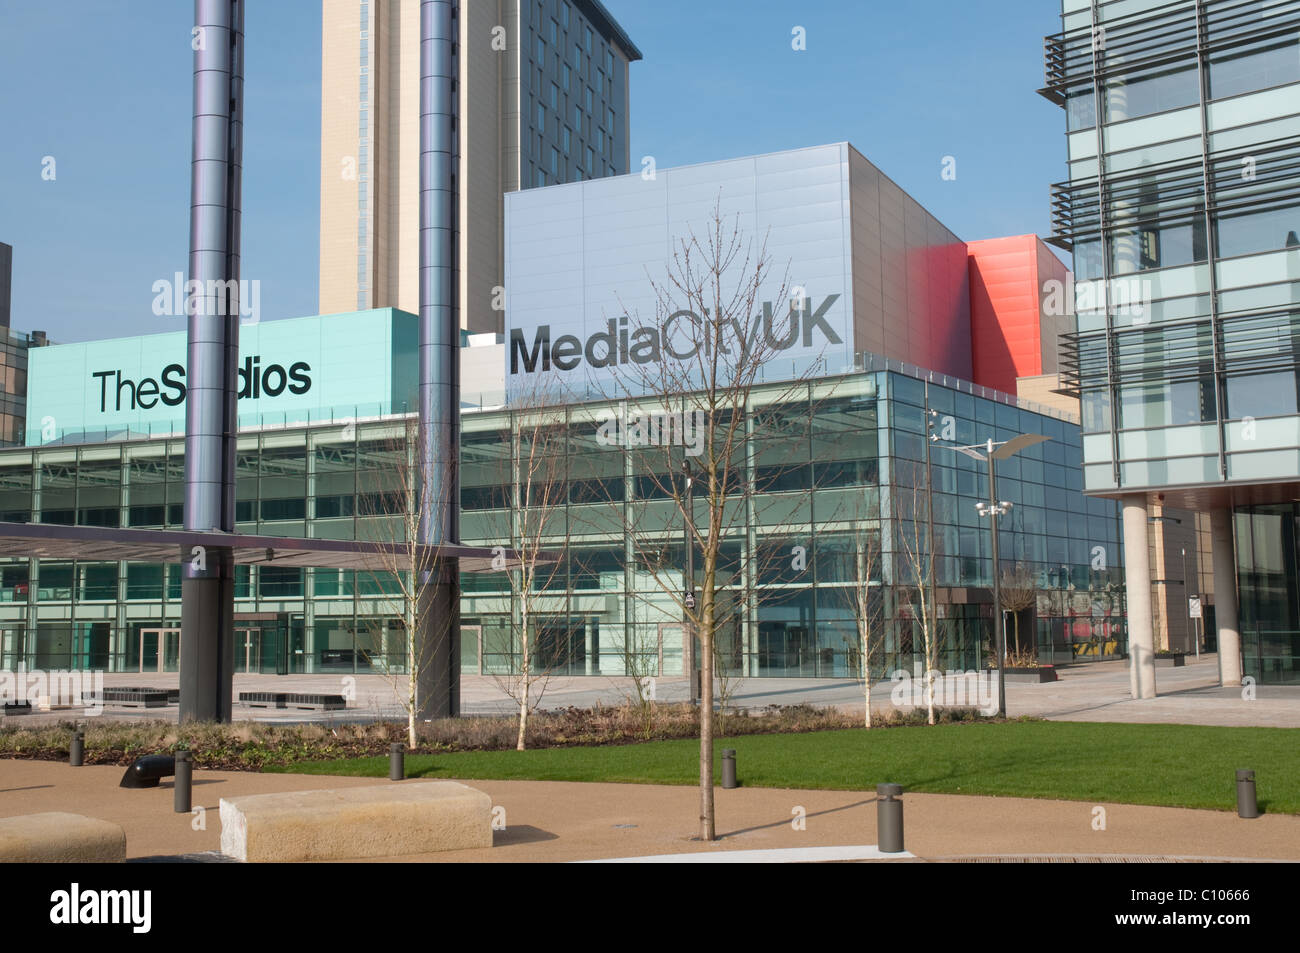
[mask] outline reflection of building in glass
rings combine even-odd
[[[1239,682],[1238,627],[1244,673],[1272,683],[1300,680],[1300,580],[1294,529],[1300,488],[1300,124],[1300,1],[1187,0],[1162,5],[1062,0],[1063,32],[1047,38],[1047,85],[1041,92],[1066,110],[1069,179],[1053,188],[1054,242],[1074,252],[1078,321],[1065,364],[1066,389],[1082,398],[1085,490],[1124,501],[1132,635],[1135,651],[1154,633],[1155,647],[1192,648],[1187,597],[1213,589],[1203,624],[1211,646],[1217,638],[1223,682]],[[1138,587],[1152,592],[1152,608],[1134,598]]]
[[[727,666],[753,676],[849,677],[857,673],[855,586],[860,552],[885,543],[872,571],[888,626],[876,673],[911,667],[923,658],[905,584],[911,572],[900,539],[916,526],[908,516],[928,498],[924,465],[925,403],[952,420],[954,438],[965,443],[1035,431],[1053,438],[1000,465],[998,497],[1016,504],[1002,531],[1003,568],[1019,565],[1033,576],[1034,605],[1018,612],[1021,640],[1046,662],[1113,657],[1125,650],[1116,507],[1080,493],[1080,429],[1057,413],[948,378],[934,378],[864,354],[865,371],[801,385],[795,401],[785,384],[756,393],[751,409],[758,432],[752,465],[741,478],[758,488],[752,514],[724,546],[734,581],[724,591],[723,657]],[[560,409],[565,435],[557,467],[563,487],[550,546],[568,552],[546,593],[536,600],[539,665],[575,674],[622,675],[632,654],[646,669],[667,675],[683,673],[682,613],[662,584],[665,565],[674,591],[682,585],[683,529],[648,467],[636,468],[637,452],[599,438],[596,404]],[[118,671],[174,671],[179,643],[180,596],[178,568],[134,563],[11,561],[0,572],[0,666],[97,667]],[[405,415],[364,422],[247,430],[240,436],[237,510],[240,530],[287,537],[382,538],[383,492],[401,469]],[[397,587],[377,574],[261,567],[241,567],[236,590],[237,670],[274,673],[399,670],[406,662]],[[174,527],[182,525],[183,442],[175,437],[15,450],[0,452],[0,519],[103,526]],[[973,505],[988,495],[980,463],[949,453],[932,464],[937,591],[944,670],[977,668],[986,661],[991,612],[988,529]],[[462,536],[471,545],[493,546],[507,538],[514,460],[529,431],[511,411],[481,411],[463,415]],[[462,660],[464,673],[491,673],[508,667],[517,646],[509,585],[502,574],[463,577]],[[625,510],[639,528],[656,512],[660,530],[623,534]],[[807,551],[799,569],[789,557],[796,545]]]

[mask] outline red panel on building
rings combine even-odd
[[[1011,394],[1017,394],[1017,378],[1047,373],[1044,368],[1042,314],[1041,305],[1045,282],[1054,279],[1064,282],[1067,270],[1034,234],[967,243],[970,273],[973,382]]]

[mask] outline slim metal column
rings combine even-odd
[[[460,327],[456,308],[457,184],[457,43],[459,3],[455,0],[421,0],[419,315],[419,418],[420,542],[427,545],[459,543],[459,485],[458,476]],[[459,594],[457,561],[443,559],[420,573],[417,626],[417,716],[424,719],[454,716],[459,713]]]
[[[243,85],[243,0],[195,0],[195,27],[189,275],[201,288],[190,297],[188,321],[184,526],[189,530],[234,531],[234,490],[239,312],[239,294],[222,295],[220,289],[236,287],[239,280]],[[230,721],[232,699],[234,578],[232,552],[226,547],[197,547],[183,554],[180,720]]]

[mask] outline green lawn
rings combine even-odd
[[[751,786],[869,791],[882,781],[899,782],[909,791],[1011,796],[1235,810],[1235,769],[1255,768],[1261,808],[1277,813],[1300,813],[1300,729],[1219,727],[1018,721],[998,724],[968,724],[740,737],[718,742],[717,748],[736,748],[740,783]],[[621,746],[407,756],[407,772],[410,777],[690,784],[697,782],[698,741],[670,741]],[[387,777],[387,757],[296,764],[271,770],[316,774]]]

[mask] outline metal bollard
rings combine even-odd
[[[75,767],[79,767],[84,765],[84,729],[78,728],[74,730],[70,747],[69,760],[69,765]]]
[[[734,789],[738,787],[736,771],[736,753],[734,749],[723,749],[721,753],[722,760],[721,764],[722,784],[722,789]]]
[[[190,751],[185,749],[178,749],[175,754],[174,773],[174,813],[190,813],[192,798],[192,755]]]
[[[903,803],[899,798],[902,793],[902,786],[895,783],[884,783],[877,786],[877,829],[878,849],[883,853],[899,853],[904,851]]]
[[[400,743],[390,743],[390,780],[397,781],[403,780],[405,776],[404,769],[404,745]]]
[[[1237,809],[1239,817],[1249,819],[1259,817],[1256,794],[1255,772],[1251,770],[1237,770],[1236,775],[1237,799]]]

